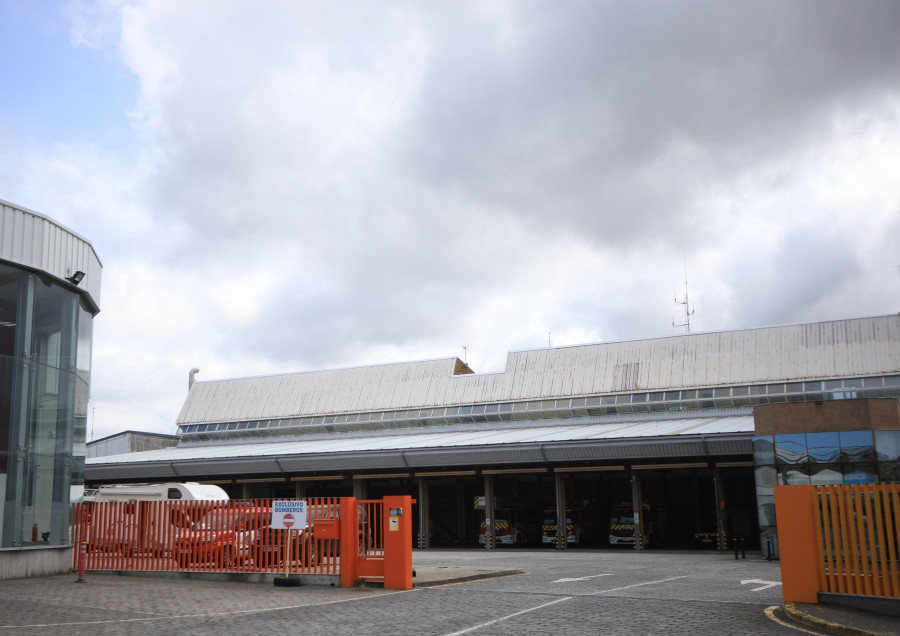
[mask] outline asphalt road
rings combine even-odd
[[[470,566],[523,570],[525,574],[401,591],[313,586],[291,588],[225,581],[202,581],[90,574],[84,584],[74,584],[74,575],[0,582],[0,635],[5,634],[155,634],[202,635],[249,634],[321,634],[329,636],[371,634],[450,635],[653,634],[799,634],[767,617],[766,607],[782,605],[779,564],[750,554],[746,560],[714,552],[634,552],[629,550],[567,551],[498,549],[494,551],[414,551],[414,566]]]

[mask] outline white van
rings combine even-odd
[[[171,553],[175,540],[180,533],[190,529],[193,521],[182,507],[151,507],[149,502],[202,501],[229,501],[227,493],[219,486],[187,482],[189,483],[125,484],[102,486],[94,490],[85,490],[83,504],[91,508],[82,512],[82,540],[87,543],[89,549],[124,554],[152,553],[161,555]],[[110,504],[108,508],[94,508],[95,504]]]
[[[179,500],[229,500],[228,494],[219,486],[194,482],[178,483],[171,482],[167,483],[149,484],[144,483],[136,484],[123,484],[105,485],[95,489],[85,489],[82,501],[105,502],[164,501]]]

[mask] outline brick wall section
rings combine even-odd
[[[809,432],[828,432],[858,430],[900,430],[900,401],[893,398],[871,398],[867,399],[833,400],[828,401],[763,405],[753,408],[756,435]]]

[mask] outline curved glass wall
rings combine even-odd
[[[83,487],[86,421],[91,357],[92,315],[80,302],[80,295],[44,275],[0,264],[0,492],[4,499],[0,511],[0,548],[68,544],[70,491]]]
[[[763,539],[763,554],[768,555],[766,538],[772,538],[771,548],[777,549],[777,529],[775,517],[774,485],[831,485],[897,481],[900,476],[900,430],[853,430],[849,431],[794,433],[753,436],[753,442],[757,499],[760,526]]]

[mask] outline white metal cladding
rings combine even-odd
[[[78,286],[78,290],[88,295],[91,302],[98,308],[100,301],[100,283],[102,266],[90,242],[46,216],[0,199],[0,259],[44,272],[62,281],[80,270],[86,274]]]
[[[454,358],[292,374],[194,383],[178,418],[178,425],[198,423],[319,415],[578,396],[637,391],[653,391],[689,387],[727,386],[795,380],[900,373],[900,315],[895,315],[726,332],[684,335],[650,340],[594,344],[509,353],[504,373],[453,375],[458,360]]]
[[[674,441],[680,436],[753,435],[754,424],[752,415],[720,418],[688,418],[639,423],[603,423],[571,425],[535,426],[525,428],[500,430],[474,430],[455,432],[394,434],[357,437],[336,435],[328,439],[206,446],[174,447],[121,455],[88,458],[85,463],[91,467],[125,463],[136,465],[146,462],[184,462],[277,456],[281,459],[299,455],[331,455],[387,451],[427,450],[447,453],[449,448],[456,448],[463,452],[469,447],[504,449],[511,445],[574,442],[583,443],[644,439],[651,440],[668,439]]]

